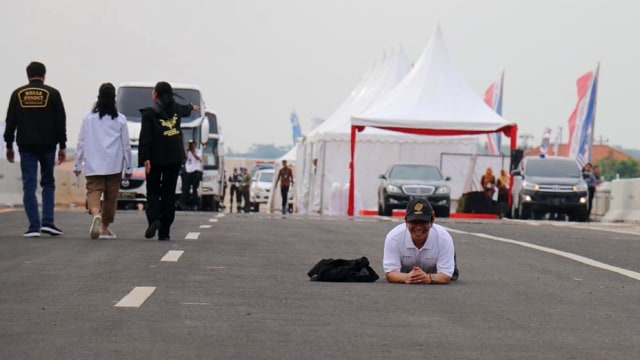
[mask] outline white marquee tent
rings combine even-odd
[[[327,120],[307,135],[297,146],[298,152],[296,157],[297,209],[299,213],[318,213],[332,215],[346,215],[348,201],[350,121],[351,116],[369,108],[390,91],[410,72],[408,62],[402,50],[396,50],[369,71],[351,94]],[[475,152],[477,137],[460,138],[428,137],[404,134],[391,131],[369,128],[358,139],[360,167],[357,172],[364,175],[358,182],[358,208],[377,209],[377,195],[378,175],[383,173],[390,164],[400,162],[426,163],[439,165],[441,152]],[[317,159],[317,165],[313,164],[313,159]]]
[[[362,173],[363,151],[360,145],[360,135],[355,135],[361,130],[363,135],[369,127],[413,134],[437,136],[466,135],[500,132],[511,138],[511,147],[516,148],[517,125],[504,119],[488,106],[484,102],[467,83],[448,55],[439,25],[431,37],[427,46],[409,74],[392,90],[372,106],[351,118],[351,160],[352,168],[350,173],[347,215],[352,215],[357,211],[356,194],[361,192],[361,184],[364,179],[369,179],[370,175],[366,171]]]

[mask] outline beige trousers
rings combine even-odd
[[[121,178],[120,172],[115,174],[105,175],[95,175],[86,177],[87,200],[89,211],[93,208],[101,209],[102,223],[106,226],[114,222],[115,212],[117,205],[117,197],[119,190]],[[100,204],[101,196],[103,196],[102,205]]]

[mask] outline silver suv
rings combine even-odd
[[[573,159],[561,157],[525,157],[516,169],[511,172],[514,177],[512,192],[512,203],[511,212],[512,218],[527,219],[531,218],[556,217],[565,214],[573,221],[587,221],[588,211],[588,188],[577,162]]]

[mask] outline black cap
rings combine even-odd
[[[46,72],[46,69],[44,64],[39,62],[34,61],[29,64],[26,69],[28,78],[34,78],[41,77],[45,76]]]
[[[420,221],[431,222],[433,210],[428,200],[424,199],[414,199],[409,202],[407,206],[405,220],[410,222],[413,221]]]
[[[171,85],[167,82],[163,81],[159,82],[155,85],[154,90],[159,98],[166,96],[173,96],[173,91]]]

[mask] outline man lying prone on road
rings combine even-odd
[[[414,199],[409,202],[406,212],[405,221],[392,229],[386,236],[384,246],[383,267],[387,281],[394,283],[421,284],[448,284],[452,279],[455,267],[455,250],[451,235],[441,226],[434,223],[434,212],[428,200]]]

